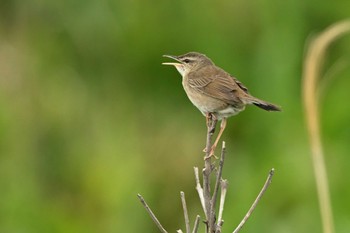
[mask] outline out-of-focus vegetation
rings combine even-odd
[[[315,175],[315,181],[317,188],[320,210],[322,221],[323,233],[334,233],[334,227],[331,200],[329,192],[329,188],[323,149],[320,131],[320,117],[319,104],[320,106],[319,96],[320,88],[328,86],[324,84],[325,80],[319,80],[321,75],[320,74],[327,49],[327,48],[339,38],[345,34],[350,32],[350,20],[345,20],[336,23],[329,27],[312,40],[309,45],[305,56],[303,72],[302,97],[304,104],[305,117],[307,124],[307,128],[310,144],[310,150],[311,152]]]
[[[101,232],[158,232],[135,195],[141,192],[170,233],[183,226],[179,190],[185,191],[191,219],[202,211],[194,186],[193,166],[203,166],[202,150],[205,142],[205,119],[189,102],[182,89],[180,76],[174,68],[161,66],[163,54],[180,54],[190,51],[204,52],[219,65],[242,81],[254,95],[283,106],[283,113],[268,113],[249,106],[246,111],[229,119],[227,128],[223,136],[228,149],[224,175],[230,182],[224,215],[224,230],[228,232],[238,224],[259,190],[270,168],[275,167],[276,173],[273,183],[242,232],[322,232],[311,162],[300,96],[301,65],[308,37],[337,21],[349,17],[350,1],[344,0],[331,2],[310,0],[262,1],[139,1],[59,1],[53,2],[2,0],[0,4],[0,233],[34,232],[90,233]],[[349,93],[350,81],[350,36],[342,38],[330,48],[324,71],[331,76],[321,110],[323,135],[335,222],[337,232],[347,232],[350,228],[349,217],[350,115]]]

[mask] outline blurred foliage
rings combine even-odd
[[[267,113],[252,106],[236,117],[230,118],[223,138],[227,144],[228,152],[224,176],[230,183],[224,216],[225,222],[224,229],[227,233],[238,224],[258,192],[270,168],[274,167],[276,171],[273,184],[242,232],[321,232],[321,227],[312,168],[300,97],[300,84],[303,54],[309,37],[336,21],[349,17],[350,1],[340,0],[331,2],[310,0],[208,1],[149,1],[131,0],[79,1],[1,0],[0,6],[0,232],[8,233],[27,232],[85,232],[157,232],[156,228],[137,199],[136,194],[141,192],[165,227],[171,232],[184,227],[179,192],[185,191],[192,221],[197,213],[202,214],[194,185],[193,166],[203,166],[202,151],[205,141],[205,119],[189,102],[182,89],[180,76],[173,68],[161,66],[163,54],[180,54],[190,51],[204,52],[218,65],[237,77],[248,87],[253,95],[281,105],[283,113]],[[349,93],[350,79],[350,39],[348,35],[333,45],[328,55],[325,72],[340,61],[345,65],[335,71],[323,98],[322,125],[337,232],[348,232],[350,201],[349,171],[350,131],[348,124],[350,117]]]

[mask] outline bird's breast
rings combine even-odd
[[[182,83],[185,91],[189,99],[192,103],[194,105],[201,111],[203,115],[206,115],[206,113],[213,113],[221,111],[224,111],[229,105],[223,101],[212,97],[205,94],[195,89],[188,85],[188,83],[184,80]],[[229,114],[229,111],[227,111],[227,114]]]
[[[203,93],[190,86],[185,78],[183,78],[182,84],[185,91],[189,99],[192,103],[194,105],[201,111],[203,115],[210,113],[214,114],[217,118],[219,120],[238,114],[240,111],[244,110],[245,106],[243,105],[239,105],[235,106],[231,105],[224,101],[210,96]]]

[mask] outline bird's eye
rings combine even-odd
[[[185,63],[189,63],[191,61],[189,59],[185,59],[184,61]]]

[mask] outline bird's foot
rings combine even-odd
[[[214,153],[215,148],[212,147],[208,156],[207,154],[204,158],[204,160],[211,159],[209,158],[214,157],[216,159],[218,159],[217,155],[216,157]],[[205,148],[204,147],[203,152],[207,153],[207,148]]]

